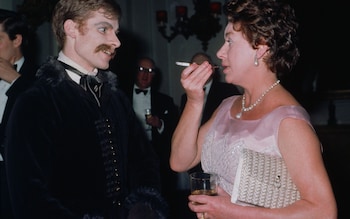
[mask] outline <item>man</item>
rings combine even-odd
[[[13,218],[9,199],[4,162],[4,152],[5,130],[9,115],[11,111],[17,96],[29,87],[34,81],[37,67],[27,57],[24,57],[24,53],[27,48],[29,41],[29,29],[27,24],[21,16],[14,12],[2,9],[0,9],[0,218],[4,218],[9,219]]]
[[[160,194],[160,181],[158,160],[126,96],[117,86],[116,74],[106,70],[117,49],[121,44],[117,36],[121,12],[120,7],[114,0],[59,0],[53,11],[52,25],[60,50],[57,58],[52,57],[38,69],[36,83],[18,98],[10,116],[7,129],[6,158],[10,194],[16,219],[29,218],[102,218],[106,219],[143,218],[166,218],[167,207]]]
[[[133,105],[134,110],[139,120],[141,121],[149,139],[158,155],[160,159],[160,169],[163,195],[165,196],[173,209],[173,203],[177,185],[177,173],[170,169],[169,163],[170,153],[170,144],[172,135],[177,123],[179,115],[178,108],[174,103],[173,98],[160,92],[155,88],[155,84],[157,77],[160,77],[160,73],[157,69],[154,60],[148,57],[143,57],[138,59],[137,63],[137,67],[134,84],[132,86],[127,92]],[[171,212],[172,216],[175,213]]]

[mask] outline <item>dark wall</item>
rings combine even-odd
[[[117,74],[119,80],[120,86],[124,89],[128,89],[133,82],[134,76],[136,71],[137,63],[137,58],[142,55],[147,53],[149,49],[147,47],[147,43],[143,42],[141,38],[135,34],[125,29],[121,29],[118,35],[118,37],[121,42],[121,47],[116,50],[116,54],[114,58],[110,63],[110,70]]]
[[[345,25],[347,27],[345,15],[342,11],[346,8],[343,3],[339,3],[340,0],[325,2],[318,1],[314,2],[307,2],[299,0],[287,0],[295,9],[297,18],[299,19],[299,46],[301,54],[299,61],[292,73],[286,77],[283,84],[307,109],[311,109],[316,96],[320,96],[330,90],[341,90],[350,89],[350,83],[346,78],[348,75],[347,64],[349,55],[343,55],[342,52],[347,53],[347,43],[343,43],[342,39],[346,37],[343,32]]]

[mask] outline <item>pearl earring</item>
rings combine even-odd
[[[257,59],[257,54],[255,54],[254,61],[254,65],[257,66],[259,65],[258,58]]]

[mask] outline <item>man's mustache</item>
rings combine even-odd
[[[95,49],[95,51],[96,53],[100,51],[110,54],[110,55],[113,59],[115,55],[115,48],[114,50],[111,46],[104,44],[100,45]]]

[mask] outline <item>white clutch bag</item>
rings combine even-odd
[[[282,158],[260,153],[249,149],[243,148],[238,167],[233,190],[231,198],[231,202],[235,203],[238,201],[266,208],[281,208],[291,204],[300,199],[300,194],[294,183],[293,183]]]

